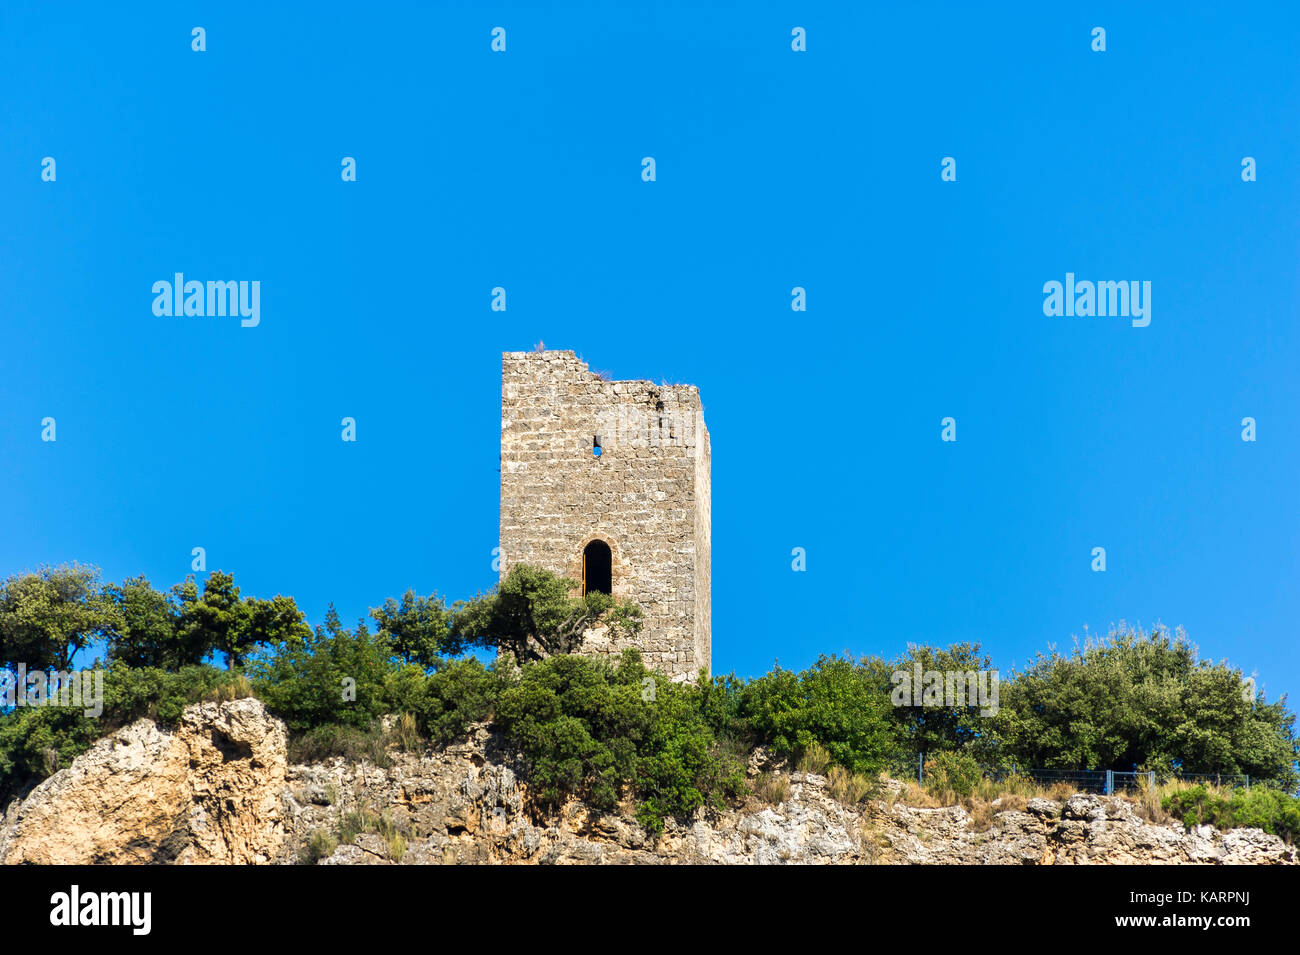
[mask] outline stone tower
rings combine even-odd
[[[656,385],[648,381],[611,381],[593,371],[571,351],[504,352],[502,364],[500,571],[503,578],[513,563],[530,563],[639,605],[646,618],[637,637],[612,639],[603,628],[588,632],[582,648],[585,653],[617,653],[630,644],[640,648],[646,664],[674,678],[694,680],[701,668],[711,672],[710,555],[710,448],[698,388],[688,385]]]

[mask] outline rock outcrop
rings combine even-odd
[[[66,769],[52,775],[7,812],[0,834],[0,861],[7,863],[264,863],[282,855],[285,837],[280,798],[286,779],[286,732],[283,723],[269,716],[260,702],[250,698],[221,703],[198,704],[187,708],[174,732],[161,729],[152,720],[142,719],[101,740]]]
[[[388,768],[336,759],[309,765],[286,766],[286,730],[253,699],[188,707],[176,731],[166,732],[144,719],[107,738],[10,807],[0,831],[0,860],[9,863],[112,862],[253,863],[304,861],[310,843],[323,864],[629,864],[1297,864],[1297,849],[1257,829],[1223,831],[1148,823],[1129,800],[1078,794],[1062,802],[1042,798],[991,806],[976,819],[963,807],[914,808],[887,797],[847,807],[832,797],[824,776],[788,773],[789,793],[778,805],[750,804],[678,823],[669,821],[662,836],[650,837],[626,810],[599,815],[576,803],[545,819],[532,812],[527,793],[499,739],[482,726],[474,727],[466,741],[426,755],[393,752]]]
[[[350,766],[339,759],[327,764],[291,767],[285,818],[300,837],[336,830],[339,814],[359,805],[389,813],[389,822],[406,835],[401,863],[796,864],[1295,864],[1297,852],[1277,837],[1252,828],[1222,833],[1207,826],[1189,833],[1180,826],[1155,825],[1140,819],[1131,801],[1078,794],[1063,803],[1045,799],[1030,800],[1026,809],[994,811],[991,823],[981,827],[962,806],[922,810],[883,799],[848,808],[832,797],[824,776],[793,772],[789,796],[776,806],[756,804],[703,816],[685,825],[669,821],[661,838],[650,838],[628,813],[598,815],[572,804],[554,818],[538,820],[529,815],[525,790],[509,767],[489,757],[495,740],[480,727],[467,743],[431,757],[396,756],[391,769]],[[381,838],[362,834],[324,859],[326,864],[383,864],[395,861]]]
[[[1181,825],[1155,825],[1140,818],[1134,804],[1125,798],[1077,794],[1062,802],[1041,798],[1029,800],[1026,809],[995,811],[990,827],[980,831],[964,808],[920,809],[895,805],[889,813],[876,813],[879,831],[890,852],[904,863],[932,864],[1297,864],[1297,851],[1278,837],[1253,828],[1221,832],[1207,825],[1188,833]]]

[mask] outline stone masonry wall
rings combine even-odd
[[[696,600],[694,606],[695,621],[694,642],[695,659],[704,661],[711,671],[711,454],[709,434],[703,424],[701,415],[695,467],[695,550],[696,558],[694,563]]]
[[[503,353],[501,461],[500,570],[503,578],[515,562],[527,562],[580,581],[584,546],[597,537],[607,543],[613,552],[613,596],[637,602],[645,614],[645,626],[635,640],[647,664],[675,678],[694,679],[700,668],[711,668],[709,534],[710,452],[698,389],[694,386],[603,380],[570,350]],[[588,633],[583,652],[619,653],[629,641],[611,639],[603,628]],[[602,455],[593,455],[593,441],[599,435]]]

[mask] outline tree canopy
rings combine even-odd
[[[0,584],[0,663],[12,667],[22,662],[28,669],[69,669],[75,654],[114,630],[120,619],[113,604],[101,591],[99,569],[75,563],[12,576]]]
[[[520,663],[576,652],[586,631],[602,623],[621,633],[636,633],[644,620],[640,608],[597,591],[574,597],[578,582],[526,564],[516,564],[494,590],[455,606],[450,629],[463,646],[493,648],[509,652]]]
[[[1041,654],[1022,672],[1000,672],[995,708],[965,699],[897,698],[895,674],[991,675],[993,660],[978,644],[910,645],[894,659],[829,655],[798,671],[777,667],[754,679],[725,674],[682,686],[648,670],[635,652],[607,662],[576,654],[586,630],[600,626],[631,635],[643,625],[639,608],[601,593],[581,594],[576,582],[527,565],[515,565],[495,589],[451,605],[436,593],[387,599],[349,630],[332,607],[313,631],[291,597],[244,597],[231,574],[216,570],[200,583],[191,576],[164,593],[140,576],[105,585],[96,568],[73,564],[12,576],[0,583],[0,665],[71,670],[75,654],[103,640],[108,662],[103,721],[66,707],[17,707],[0,714],[0,794],[48,773],[124,721],[146,713],[173,720],[186,703],[218,693],[254,692],[298,734],[317,734],[323,745],[367,737],[383,716],[400,715],[433,745],[446,745],[477,721],[492,720],[533,774],[536,791],[553,802],[574,794],[604,808],[631,791],[648,826],[732,796],[743,786],[742,759],[757,746],[794,761],[814,751],[847,770],[869,776],[925,753],[927,764],[955,779],[1006,768],[1156,770],[1161,776],[1183,773],[1243,774],[1294,789],[1295,717],[1284,699],[1266,700],[1238,668],[1204,659],[1181,631],[1119,628],[1070,652]],[[471,651],[496,657],[491,666],[459,656]]]
[[[1248,774],[1264,779],[1291,775],[1295,754],[1295,717],[1281,700],[1270,702],[1256,696],[1240,670],[1201,658],[1184,633],[1160,627],[1149,633],[1122,625],[1106,639],[1090,641],[1068,654],[1040,654],[1032,664],[1003,687],[1001,730],[1005,745],[1024,765],[1081,769],[1102,767]]]

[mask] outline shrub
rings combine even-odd
[[[671,683],[645,668],[637,651],[625,651],[618,665],[578,656],[556,656],[524,666],[517,683],[503,690],[497,708],[497,723],[525,760],[536,800],[552,808],[574,795],[599,812],[611,811],[625,794],[637,799],[637,818],[648,831],[660,832],[668,815],[683,816],[703,806],[718,807],[745,792],[743,765],[728,748],[720,744],[701,712],[700,689]]]
[[[376,722],[366,731],[347,724],[331,724],[315,727],[304,732],[291,735],[288,748],[288,758],[291,763],[304,763],[317,762],[336,757],[342,757],[350,763],[368,761],[383,769],[391,766],[392,762],[387,752],[387,738]]]
[[[490,719],[501,692],[508,681],[495,667],[486,668],[476,658],[440,663],[432,674],[422,679],[422,685],[403,696],[395,689],[390,695],[396,700],[404,700],[412,709],[420,729],[435,747],[442,747],[465,735],[470,724]],[[413,674],[405,670],[402,677],[409,680]]]
[[[146,716],[166,725],[176,724],[186,706],[222,693],[232,699],[243,678],[241,674],[205,665],[187,666],[173,673],[157,668],[130,668],[118,662],[107,668],[104,678],[104,724],[100,729],[102,733]]]
[[[971,797],[983,778],[982,769],[973,757],[962,753],[942,752],[934,755],[923,764],[925,788],[931,795],[952,794],[961,798]]]
[[[98,717],[87,716],[82,708],[67,706],[20,707],[0,716],[0,800],[7,800],[71,762],[103,736],[138,719],[148,716],[167,726],[177,723],[185,706],[221,692],[223,687],[238,685],[239,675],[207,666],[189,666],[173,674],[157,668],[132,669],[118,662],[103,670],[103,713]]]
[[[387,639],[370,634],[362,622],[352,631],[344,629],[332,607],[325,624],[303,643],[286,643],[253,659],[248,667],[257,694],[274,714],[283,719],[291,730],[299,732],[326,725],[343,723],[365,731],[379,718],[395,709],[388,691],[398,670]]]
[[[779,668],[751,682],[744,690],[740,711],[760,742],[769,745],[775,755],[793,757],[804,754],[814,742],[825,748],[833,762],[865,775],[873,775],[884,766],[893,745],[893,732],[886,715],[887,699],[882,697],[869,672],[846,658],[824,656],[801,674]]]
[[[1300,799],[1272,788],[1260,786],[1247,790],[1237,790],[1228,795],[1198,785],[1165,795],[1161,803],[1163,809],[1181,820],[1187,829],[1206,824],[1222,829],[1253,827],[1278,836],[1295,845],[1300,835]]]
[[[1103,641],[1090,640],[1069,655],[1041,655],[1024,671],[1003,685],[998,720],[1008,755],[1022,765],[1079,769],[1122,766],[1164,768],[1180,764],[1204,773],[1242,774],[1275,780],[1286,789],[1295,788],[1295,715],[1286,708],[1285,698],[1270,702],[1249,692],[1243,672],[1201,658],[1184,633],[1159,627],[1150,633],[1121,624]]]
[[[697,687],[671,683],[660,675],[650,677],[642,667],[640,683],[653,678],[656,691],[650,706],[648,734],[639,750],[635,776],[631,779],[633,794],[638,800],[637,818],[648,831],[660,832],[667,816],[682,817],[700,808],[717,809],[748,792],[743,761],[730,741],[718,740],[700,713],[700,693]]]
[[[321,829],[313,832],[306,846],[305,853],[306,861],[313,864],[332,855],[337,848],[338,844],[337,839]]]

